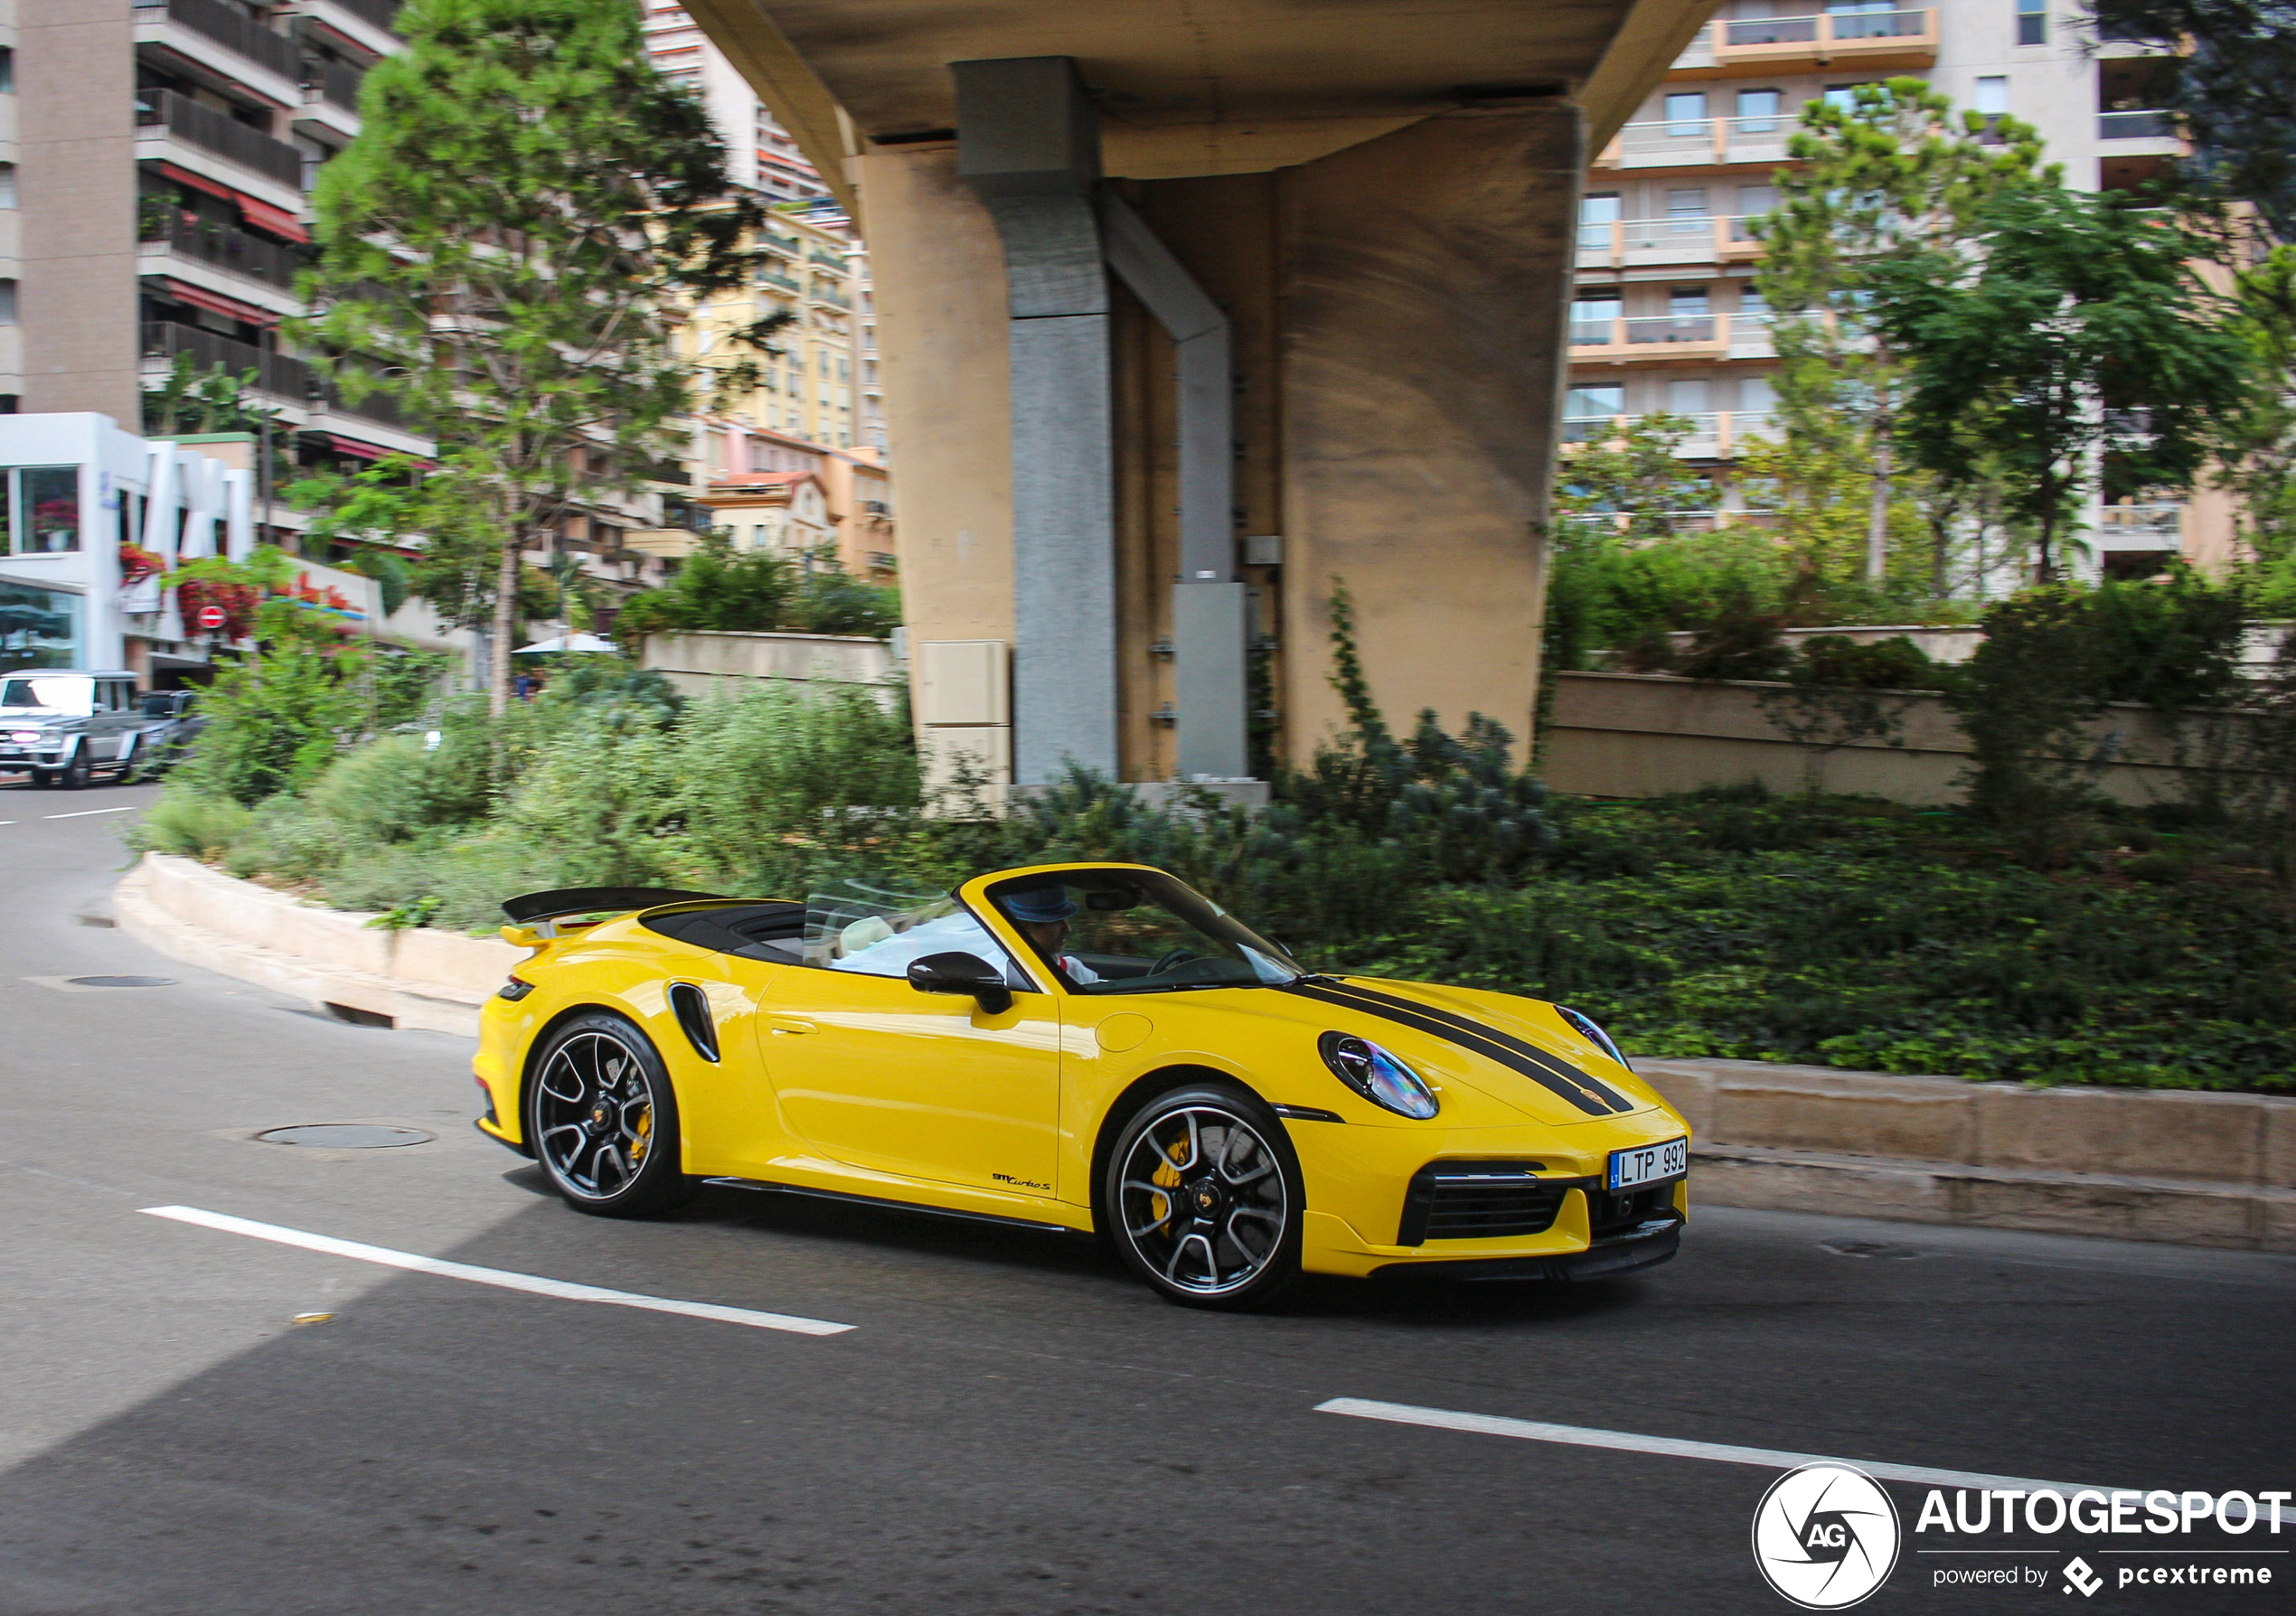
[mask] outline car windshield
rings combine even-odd
[[[1022,877],[990,887],[987,897],[1074,992],[1099,995],[1288,983],[1308,973],[1275,944],[1257,935],[1217,906],[1170,876],[1148,870],[1075,870],[1055,877]]]
[[[61,677],[13,677],[0,681],[0,711],[51,711],[86,717],[93,712],[94,681],[87,678]]]

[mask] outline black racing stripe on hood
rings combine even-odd
[[[1534,1081],[1588,1115],[1602,1116],[1633,1109],[1632,1104],[1587,1075],[1498,1030],[1411,1001],[1347,984],[1301,981],[1288,984],[1284,991],[1331,1005],[1360,1011],[1432,1035],[1504,1066]]]
[[[1384,1006],[1400,1009],[1445,1023],[1460,1031],[1501,1045],[1520,1058],[1536,1063],[1563,1081],[1584,1090],[1590,1090],[1619,1113],[1634,1110],[1634,1103],[1593,1075],[1537,1046],[1454,1011],[1421,1003],[1345,981],[1332,984],[1340,991]]]

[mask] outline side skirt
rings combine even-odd
[[[712,1177],[702,1179],[709,1186],[795,1196],[884,1210],[905,1212],[994,1226],[1090,1240],[1097,1237],[1091,1232],[1058,1224],[939,1207],[842,1191],[733,1177]]]

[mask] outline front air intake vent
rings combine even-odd
[[[1453,1160],[1428,1164],[1415,1175],[1407,1188],[1397,1244],[1416,1247],[1429,1241],[1520,1236],[1541,1233],[1551,1226],[1569,1189],[1577,1186],[1577,1179],[1539,1179],[1543,1163],[1517,1160],[1481,1161]]]
[[[688,982],[676,982],[668,989],[669,1002],[679,1024],[695,1050],[706,1060],[715,1064],[720,1060],[718,1039],[707,996],[699,986]]]

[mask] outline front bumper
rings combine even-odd
[[[1592,1277],[1661,1261],[1673,1254],[1689,1212],[1688,1177],[1658,1186],[1635,1207],[1620,1206],[1598,1189],[1611,1151],[1685,1136],[1683,1119],[1665,1108],[1656,1109],[1573,1125],[1445,1130],[1298,1123],[1287,1127],[1305,1179],[1308,1207],[1303,1223],[1302,1263],[1308,1272],[1359,1277],[1436,1268],[1465,1277]],[[1467,1170],[1513,1164],[1535,1167],[1539,1182],[1560,1193],[1544,1226],[1483,1237],[1453,1237],[1411,1211],[1412,1186],[1422,1170],[1454,1165]]]

